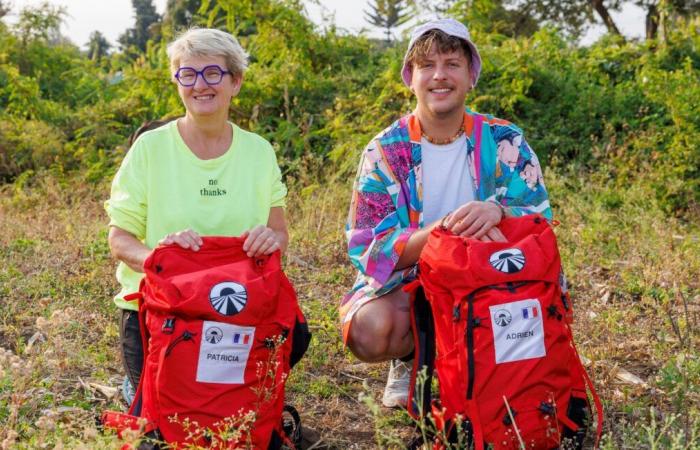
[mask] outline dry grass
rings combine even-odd
[[[588,366],[606,406],[606,448],[700,448],[700,366],[697,329],[700,318],[700,260],[697,222],[666,218],[640,185],[622,193],[589,179],[585,182],[549,173],[548,180],[558,218],[563,222],[557,231],[576,302],[576,336],[581,352],[592,361]],[[106,247],[105,217],[101,205],[108,187],[58,182],[55,177],[36,178],[33,188],[5,186],[0,191],[0,360],[0,448],[115,448],[114,437],[98,434],[93,418],[103,409],[124,407],[115,392],[123,376],[117,348],[117,312],[110,299],[116,287],[113,277],[114,264]],[[315,335],[309,352],[294,371],[288,385],[288,398],[300,410],[305,425],[317,431],[318,448],[380,448],[396,446],[411,433],[410,422],[404,413],[386,410],[375,405],[384,381],[386,366],[361,364],[342,348],[336,307],[340,297],[351,284],[354,275],[344,255],[343,226],[350,184],[313,185],[304,181],[305,188],[290,187],[289,220],[293,242],[285,263]]]

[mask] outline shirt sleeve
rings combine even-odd
[[[287,188],[282,179],[281,171],[279,167],[274,149],[271,145],[269,145],[270,163],[269,161],[271,174],[270,176],[271,180],[271,190],[270,207],[285,207],[286,205]]]
[[[399,185],[394,179],[391,170],[380,155],[381,149],[375,141],[366,148],[363,154],[354,184],[346,230],[349,257],[353,265],[362,273],[373,278],[381,284],[385,284],[392,274],[409,238],[417,229],[409,227],[407,205],[397,207],[395,199],[402,198]]]
[[[528,144],[519,128],[512,126],[503,139],[496,139],[497,149],[496,174],[496,192],[494,200],[498,202],[506,208],[512,216],[521,216],[529,214],[542,214],[547,220],[552,221],[552,212],[546,188],[544,183],[542,169],[536,154]],[[512,130],[517,130],[513,135]]]
[[[146,191],[144,182],[146,169],[141,141],[137,141],[125,157],[112,183],[110,199],[105,202],[105,208],[110,220],[109,225],[118,227],[133,234],[136,238],[141,240],[145,239],[146,227],[147,203]]]

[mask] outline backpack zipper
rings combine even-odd
[[[193,339],[193,337],[197,335],[197,333],[193,333],[187,330],[184,331],[184,332],[170,343],[166,349],[165,354],[167,358],[176,345],[183,341],[188,341]]]
[[[476,325],[474,315],[474,306],[473,304],[476,294],[483,290],[489,289],[504,290],[514,293],[528,282],[522,282],[518,283],[506,283],[505,288],[498,285],[492,285],[484,286],[473,291],[466,297],[467,303],[467,312],[465,336],[467,351],[467,364],[468,368],[467,383],[467,399],[471,400],[473,396],[474,381],[475,375],[474,350],[474,328]],[[453,315],[453,318],[458,318],[458,315]]]
[[[475,373],[474,354],[474,313],[473,308],[474,292],[467,297],[467,311],[466,336],[466,341],[468,356],[467,354],[468,372],[468,376],[467,380],[468,382],[467,397],[468,401],[472,399]]]

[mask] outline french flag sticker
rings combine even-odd
[[[538,317],[538,309],[535,305],[531,307],[523,308],[522,311],[522,315],[524,319],[529,319]]]
[[[233,336],[233,344],[239,344],[246,345],[249,343],[250,339],[250,335],[245,333],[234,333]]]

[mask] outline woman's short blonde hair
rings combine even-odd
[[[234,37],[230,34],[221,30],[204,28],[192,28],[182,34],[167,46],[167,51],[172,71],[175,72],[179,68],[181,59],[185,57],[220,56],[225,58],[227,69],[235,77],[242,76],[248,65],[248,55]]]

